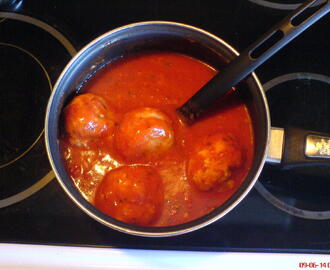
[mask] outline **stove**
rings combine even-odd
[[[1,125],[0,140],[0,243],[7,243],[112,247],[121,248],[200,251],[242,251],[304,253],[330,253],[330,166],[301,168],[286,170],[277,165],[266,165],[255,187],[235,209],[218,221],[200,230],[180,236],[165,238],[146,238],[127,235],[101,225],[82,212],[67,196],[57,182],[49,164],[44,144],[43,131],[45,108],[53,86],[61,71],[76,52],[96,37],[116,27],[135,22],[153,20],[161,20],[181,22],[202,28],[218,36],[240,50],[245,48],[299,5],[300,1],[268,0],[235,0],[229,1],[191,0],[173,1],[151,0],[123,0],[119,1],[93,0],[78,1],[2,0],[0,4],[0,121]],[[329,14],[256,70],[257,75],[264,86],[270,106],[272,126],[285,128],[291,126],[330,133],[330,63]]]

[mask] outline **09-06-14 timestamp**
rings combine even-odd
[[[299,268],[302,269],[330,269],[330,262],[318,262],[320,263],[314,262],[299,262]]]

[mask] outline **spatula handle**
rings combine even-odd
[[[245,50],[236,58],[215,76],[182,106],[176,110],[190,123],[191,123],[212,105],[217,99],[223,95],[274,54],[298,35],[325,15],[330,11],[330,0],[327,1],[319,7],[315,8],[313,13],[304,19],[305,11],[319,0],[308,0],[265,34]]]

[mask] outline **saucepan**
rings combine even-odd
[[[87,45],[70,61],[58,79],[48,103],[45,126],[46,145],[50,162],[57,178],[61,186],[74,203],[95,220],[111,228],[128,234],[151,237],[160,237],[180,235],[199,229],[218,220],[225,215],[241,202],[255,184],[267,158],[272,162],[278,162],[282,159],[289,165],[298,165],[305,162],[317,162],[321,164],[327,163],[329,155],[329,139],[325,135],[293,129],[287,131],[277,128],[271,128],[268,105],[262,86],[257,77],[253,72],[239,86],[240,95],[244,100],[251,117],[255,140],[254,159],[249,171],[241,185],[227,201],[209,213],[199,218],[183,224],[165,227],[149,227],[133,225],[122,222],[104,214],[88,202],[77,189],[66,169],[62,159],[59,145],[61,113],[68,100],[81,86],[84,82],[102,67],[116,59],[140,52],[151,50],[166,50],[185,54],[198,59],[220,70],[238,56],[238,52],[229,44],[220,38],[201,29],[181,23],[171,22],[152,21],[132,24],[124,26],[104,34]]]

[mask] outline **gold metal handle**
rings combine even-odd
[[[306,137],[306,141],[305,154],[307,157],[316,158],[329,158],[330,160],[330,137],[321,136],[315,135],[309,135]]]

